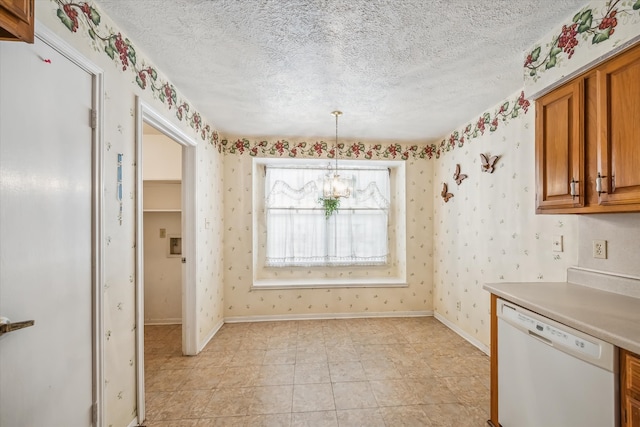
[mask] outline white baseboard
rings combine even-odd
[[[222,319],[218,324],[214,326],[214,327],[210,333],[203,341],[203,342],[198,344],[198,348],[197,352],[199,353],[201,352],[220,329],[224,324],[226,322]]]
[[[248,316],[242,316],[228,317],[224,319],[224,323],[258,322],[275,321],[308,320],[324,320],[339,319],[362,318],[404,317],[424,317],[433,316],[433,311],[413,311],[399,312],[374,312],[352,313],[326,313],[306,314],[284,315],[270,315]]]
[[[490,349],[480,341],[473,337],[456,325],[437,312],[435,312],[434,317],[439,321],[456,333],[473,345],[486,354],[490,356]]]
[[[182,324],[182,318],[169,318],[167,319],[145,319],[144,321],[144,325],[169,325]]]
[[[128,425],[127,427],[136,427],[140,425],[136,416]]]

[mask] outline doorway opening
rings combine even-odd
[[[143,285],[144,303],[144,327],[155,325],[182,325],[182,206],[182,146],[145,122],[143,128],[143,227],[143,247],[144,281]]]
[[[197,355],[196,295],[195,291],[196,247],[195,195],[196,191],[196,142],[139,98],[137,102],[136,157],[137,161],[136,176],[136,317],[137,389],[138,423],[145,421],[145,386],[144,382],[145,324],[175,324],[182,338],[181,354],[186,355]]]

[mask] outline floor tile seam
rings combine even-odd
[[[470,378],[475,376],[473,375],[469,375],[451,374],[447,375],[446,373],[440,373],[436,371],[438,370],[434,370],[434,374],[433,377],[436,378]]]
[[[292,415],[294,407],[295,389],[295,382],[292,386],[291,400],[290,404],[291,410],[290,412]],[[294,383],[295,381],[295,367],[294,369]],[[291,414],[290,423],[292,420],[292,416]]]
[[[288,362],[284,363],[264,363],[261,365],[259,366],[287,366],[294,365],[295,367],[295,362]]]
[[[336,412],[335,405],[335,401],[334,404],[334,409],[326,409],[310,410],[312,411],[307,410],[299,411],[300,410],[295,410],[292,408],[291,414],[297,414],[310,413],[329,412]]]
[[[481,401],[470,400],[472,401],[465,401],[461,400],[456,397],[457,401],[454,403],[458,403],[460,404],[466,408],[473,407],[482,407],[485,403]],[[486,400],[487,406],[488,407],[489,405],[489,398],[488,396]]]
[[[201,416],[209,406],[209,405],[215,396],[215,393],[211,393],[211,395],[206,405],[203,406],[201,412]],[[254,396],[254,393],[252,389],[252,392],[250,396],[243,396],[243,398],[247,399],[252,400]],[[247,416],[248,414],[244,413],[246,414],[242,414],[230,415],[233,416]],[[212,417],[215,418],[221,418],[230,417],[228,416],[223,415],[216,417]],[[253,388],[251,387],[237,387],[242,389],[247,388]],[[199,419],[202,419],[202,415],[201,418]],[[248,407],[247,410],[248,412]]]
[[[347,382],[343,382],[331,383],[332,385],[332,391],[335,384],[354,383],[366,383],[368,388],[368,390],[373,397],[375,401],[375,406],[369,406],[362,408],[363,407],[351,408],[342,408],[342,410],[365,409],[376,409],[380,407],[379,403],[377,399],[369,381],[349,381]],[[336,408],[337,411],[338,409],[337,401],[335,399],[335,391],[334,394],[334,405]]]
[[[461,395],[453,390],[451,388],[447,387],[458,403],[466,407],[473,405],[481,405],[485,403],[485,400],[488,404],[490,397],[488,390],[487,395],[481,398],[473,398],[469,400],[465,399],[464,395]]]
[[[314,382],[306,383],[308,382],[302,383],[295,383],[293,384],[294,386],[299,385],[297,386],[308,385],[314,385],[327,384],[331,384],[331,381],[327,381],[325,382]]]

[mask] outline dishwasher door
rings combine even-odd
[[[498,298],[498,417],[501,427],[616,427],[619,419],[618,410],[618,378],[617,347]]]

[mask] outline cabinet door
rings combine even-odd
[[[21,40],[30,43],[34,43],[34,0],[0,0],[0,40]]]
[[[584,182],[583,123],[583,79],[578,79],[536,100],[536,180],[537,184],[536,205],[538,214],[548,210],[584,207],[584,192],[581,188]],[[576,196],[571,194],[571,181],[575,181]]]
[[[630,398],[628,402],[628,407],[627,411],[628,411],[627,427],[640,427],[640,401],[635,400]]]
[[[597,69],[598,94],[598,127],[599,131],[597,141],[598,171],[602,176],[602,192],[599,196],[599,204],[607,206],[640,203],[640,144],[637,140],[640,134],[640,63],[640,48],[635,48],[630,51],[617,57]]]
[[[623,427],[640,427],[640,359],[637,355],[621,349],[620,354],[620,381],[621,391],[620,391],[622,410],[621,418]]]

